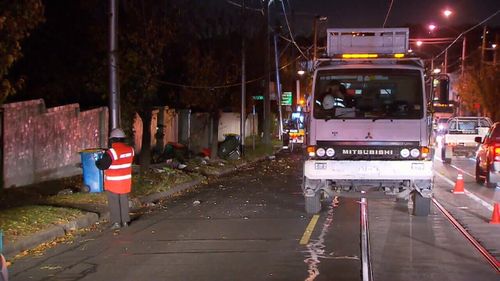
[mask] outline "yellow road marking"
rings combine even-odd
[[[300,245],[304,245],[308,244],[309,240],[311,236],[315,226],[319,218],[319,215],[314,215],[311,219],[311,221],[310,222],[306,228],[304,233],[299,243]]]

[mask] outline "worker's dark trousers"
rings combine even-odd
[[[118,194],[111,192],[107,191],[108,204],[110,211],[110,223],[119,223],[121,224],[130,222],[129,210],[128,199],[128,194]]]

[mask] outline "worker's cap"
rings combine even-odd
[[[125,138],[126,136],[123,130],[119,128],[116,128],[112,130],[110,134],[110,139],[115,138]]]

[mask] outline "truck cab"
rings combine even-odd
[[[378,29],[328,29],[327,44],[328,57],[320,60],[314,73],[313,94],[309,124],[307,156],[304,166],[303,193],[305,197],[305,205],[307,213],[316,213],[320,211],[322,198],[327,201],[337,194],[357,192],[379,192],[407,199],[414,195],[414,215],[428,215],[430,208],[430,200],[433,181],[432,162],[430,150],[430,137],[432,129],[432,119],[427,107],[423,64],[420,59],[408,57],[408,28],[382,28]]]

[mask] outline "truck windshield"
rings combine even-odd
[[[399,69],[338,69],[321,71],[317,73],[314,96],[313,115],[316,119],[419,119],[423,117],[423,93],[421,75],[419,70]]]

